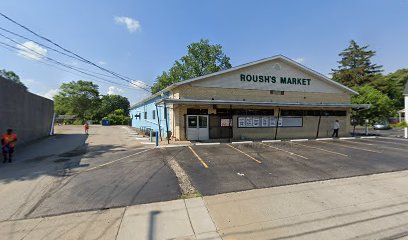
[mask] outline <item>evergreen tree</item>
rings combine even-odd
[[[382,66],[371,63],[371,58],[375,55],[376,51],[368,50],[368,45],[364,46],[360,46],[353,40],[351,39],[349,47],[344,50],[338,55],[342,58],[338,63],[340,64],[337,69],[332,69],[332,75],[334,80],[340,83],[349,87],[359,87],[368,84],[372,85],[374,78],[382,72]]]

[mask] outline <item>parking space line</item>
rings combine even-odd
[[[380,138],[389,139],[403,141],[403,142],[407,142],[408,140],[408,139],[396,138],[390,137],[386,137],[380,136],[382,137],[377,137]]]
[[[295,144],[307,147],[316,149],[327,152],[339,155],[346,157],[350,157],[348,155],[341,153],[336,152],[321,148],[313,146],[306,145],[298,143],[292,143]]]
[[[196,157],[201,163],[205,168],[208,168],[208,166],[202,159],[194,150],[191,146],[188,146],[188,147]]]
[[[390,146],[388,146],[380,145],[379,147],[384,149],[388,149],[397,150],[407,151],[408,149],[399,148],[395,146],[394,147]],[[375,144],[371,144],[367,143],[368,145],[372,145],[375,146]],[[404,145],[406,146],[408,145],[402,144],[400,145]]]
[[[360,141],[356,140],[358,141],[345,140],[341,140],[342,142],[346,142],[360,144],[365,145],[374,146],[375,144],[364,142],[363,143],[360,139]]]
[[[229,144],[226,145],[228,146],[247,156],[248,157],[258,163],[262,163],[262,162],[258,160],[246,153],[236,148]]]
[[[356,147],[349,146],[340,144],[340,147],[342,147],[354,149],[365,151],[377,153],[381,153],[383,152],[368,149]],[[321,143],[333,145],[339,146],[339,145],[332,142],[328,143],[330,142],[324,142],[322,141]]]
[[[259,143],[266,146],[267,146],[271,148],[273,148],[277,150],[285,152],[291,155],[294,155],[304,159],[309,159],[306,157],[292,152],[276,147],[272,146],[268,144],[263,143]]]
[[[378,139],[374,140],[365,139],[363,140],[369,141],[375,143],[377,142],[380,143],[394,144],[402,146],[408,146],[407,144],[400,142],[391,142],[376,140]]]
[[[93,167],[89,168],[79,172],[79,173],[91,171],[97,169],[114,163],[133,156],[141,154],[145,152],[153,150],[154,149],[147,149],[145,150],[131,154],[127,156],[119,158],[120,159],[113,160],[109,162]]]

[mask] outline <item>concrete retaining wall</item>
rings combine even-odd
[[[19,85],[7,79],[0,77],[0,133],[4,133],[8,128],[12,128],[18,136],[18,144],[24,143],[49,135],[52,123],[54,111],[54,105],[53,101],[29,92]]]

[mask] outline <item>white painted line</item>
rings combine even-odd
[[[367,136],[365,137],[363,136],[359,138],[364,139],[369,139],[378,138],[375,136]]]
[[[406,142],[404,141],[408,141],[407,139],[392,137],[384,137],[382,136],[378,138],[380,138],[389,139],[402,141]]]
[[[153,149],[147,149],[142,151],[123,157],[109,162],[90,168],[80,172],[79,173],[83,172],[87,172],[104,166],[109,165],[121,160],[137,155],[141,154],[148,151],[150,151]]]
[[[383,152],[368,149],[357,147],[350,146],[341,144],[337,144],[332,142],[331,143],[325,142],[321,142],[323,143],[332,145],[336,145],[340,147],[355,149],[365,151],[376,153],[381,153]]]
[[[331,140],[333,140],[333,138],[318,138],[314,140],[318,141]]]
[[[156,143],[152,142],[141,142],[141,144],[149,145],[153,145]]]
[[[343,140],[352,139],[356,139],[356,137],[341,137],[338,139]]]
[[[270,143],[277,142],[281,142],[281,140],[263,140],[260,142],[265,143]]]
[[[292,139],[289,141],[294,142],[307,141],[310,139]]]
[[[291,152],[283,149],[272,146],[267,144],[261,143],[261,144],[269,147],[272,148],[288,153],[288,154],[297,156],[304,159],[308,159],[307,157]]]
[[[332,151],[326,149],[313,146],[306,145],[298,143],[294,143],[298,145],[307,147],[317,149],[321,151],[329,152],[330,153],[340,155],[346,157],[347,157],[349,156],[345,154]]]
[[[212,143],[195,143],[195,145],[218,145],[221,143],[219,142],[216,142]]]
[[[230,142],[233,144],[244,144],[253,143],[253,141],[242,141],[238,142]]]

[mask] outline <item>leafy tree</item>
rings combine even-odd
[[[404,106],[404,100],[403,93],[406,82],[407,84],[408,78],[408,69],[399,69],[393,73],[383,76],[374,79],[374,83],[375,87],[388,96],[394,103],[394,107],[398,110],[403,108]]]
[[[94,119],[96,114],[100,99],[99,98],[99,94],[98,85],[88,81],[79,80],[78,82],[73,81],[68,83],[64,83],[60,86],[60,90],[58,94],[54,96],[54,100],[55,110],[57,114],[71,114],[76,115],[80,119]]]
[[[4,69],[3,69],[1,70],[0,71],[0,76],[1,76],[12,81],[13,81],[23,87],[27,90],[27,87],[23,84],[25,83],[21,82],[20,78],[17,74],[12,71],[8,71]]]
[[[98,113],[99,117],[104,117],[118,109],[119,109],[123,110],[125,115],[128,116],[129,112],[130,104],[127,98],[119,95],[105,95],[101,97]]]
[[[128,125],[130,122],[130,118],[125,112],[123,109],[118,109],[108,115],[102,119],[105,120],[109,120],[111,125]]]
[[[375,55],[376,51],[368,50],[368,45],[360,47],[354,40],[351,40],[349,47],[344,50],[338,55],[342,58],[338,63],[340,64],[337,69],[332,69],[333,80],[338,82],[349,87],[357,87],[362,86],[366,84],[372,84],[373,78],[382,72],[382,66],[371,63],[371,58]]]
[[[153,94],[174,83],[205,75],[208,74],[231,68],[230,59],[222,50],[222,46],[218,44],[214,45],[210,44],[208,40],[201,39],[200,42],[196,42],[188,45],[188,54],[175,61],[174,65],[170,68],[168,72],[164,72],[156,78],[156,81],[151,89]]]
[[[374,123],[380,121],[387,120],[391,116],[395,115],[396,111],[393,105],[393,101],[389,97],[373,87],[369,85],[367,85],[360,87],[355,87],[354,90],[360,93],[352,97],[352,103],[357,104],[371,104],[370,108],[365,110],[357,111],[353,113],[353,118],[357,120],[359,124],[363,124],[365,119],[369,119],[370,123]]]

